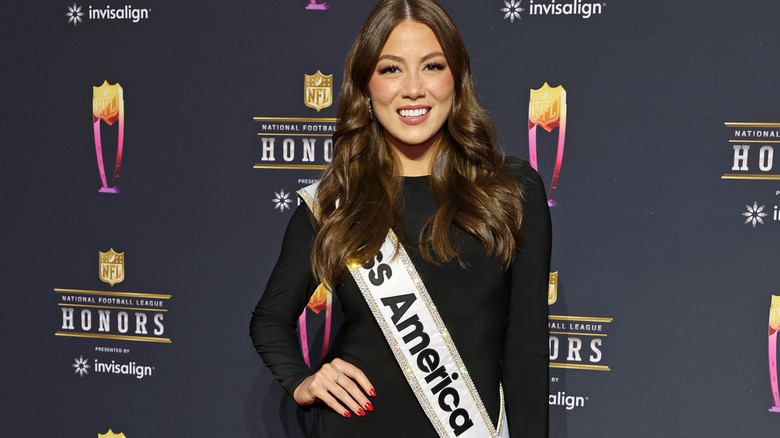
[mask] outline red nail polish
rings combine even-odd
[[[365,406],[366,410],[371,411],[373,411],[373,406],[370,402],[366,402],[364,406]]]
[[[343,416],[347,418],[350,418],[351,416],[352,415],[348,412],[350,411],[344,411]]]
[[[362,408],[358,408],[358,409],[356,413],[360,416],[365,416],[365,412]]]
[[[371,397],[376,397],[377,395],[374,389],[372,387],[369,392],[369,395],[373,396]]]

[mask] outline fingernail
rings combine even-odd
[[[372,387],[369,392],[369,393],[372,397],[376,397],[377,395],[374,389]]]
[[[343,416],[347,418],[350,418],[351,416],[352,415],[348,412],[350,411],[344,411]]]
[[[365,416],[365,412],[362,408],[358,408],[358,409],[356,413],[360,416]]]
[[[369,411],[373,411],[373,405],[369,402],[367,401],[364,406],[365,406],[365,409]]]

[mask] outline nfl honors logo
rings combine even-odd
[[[124,266],[124,253],[118,253],[111,249],[107,252],[99,252],[99,276],[100,280],[111,285],[112,286],[123,281],[125,277]]]
[[[98,433],[98,438],[128,438],[122,433],[118,433],[118,434],[113,432],[111,428],[107,433],[103,434]]]
[[[333,102],[332,81],[333,75],[323,75],[319,70],[313,75],[305,75],[305,94],[304,103],[309,107],[316,109],[318,112],[322,109],[331,106]]]

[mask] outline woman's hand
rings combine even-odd
[[[321,401],[345,417],[350,417],[350,410],[360,416],[364,416],[366,411],[372,411],[373,407],[366,395],[377,396],[373,387],[363,372],[352,364],[337,358],[331,362],[325,364],[314,374],[305,379],[294,391],[294,399],[301,407]]]

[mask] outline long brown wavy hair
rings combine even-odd
[[[369,83],[382,49],[391,31],[404,20],[419,22],[431,28],[441,45],[454,79],[454,97],[451,111],[434,150],[430,179],[433,194],[439,208],[424,226],[420,236],[420,251],[427,260],[438,263],[459,259],[457,249],[450,241],[450,229],[454,225],[476,237],[489,255],[497,257],[508,265],[520,241],[520,225],[522,214],[522,192],[506,168],[503,155],[494,148],[495,130],[487,113],[478,103],[472,80],[469,55],[458,31],[448,14],[432,0],[383,0],[374,7],[348,55],[339,99],[338,122],[333,138],[333,157],[322,176],[317,193],[320,214],[319,229],[312,249],[312,264],[315,277],[329,285],[339,284],[346,263],[362,262],[375,256],[391,227],[398,235],[401,225],[401,176],[391,148],[385,139],[382,126],[369,115]]]

